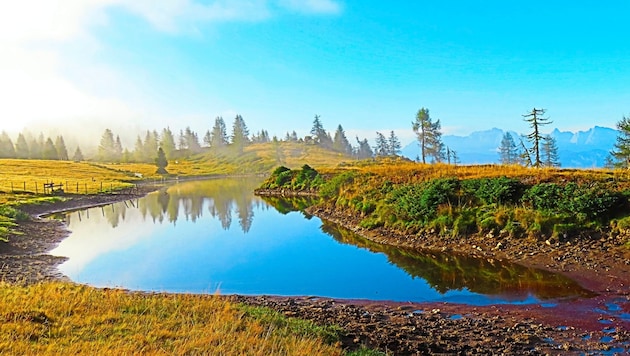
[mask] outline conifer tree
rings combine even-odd
[[[110,129],[106,129],[103,134],[101,138],[100,144],[98,148],[98,160],[103,161],[108,161],[110,162],[114,160],[115,154],[115,142],[113,134]]]
[[[29,158],[29,147],[24,134],[20,133],[18,136],[15,146],[16,156],[16,158],[21,159],[25,159]]]
[[[559,155],[558,154],[558,149],[555,138],[554,138],[549,135],[544,135],[542,142],[542,148],[541,146],[542,153],[543,165],[547,167],[560,167]]]
[[[401,148],[401,144],[397,136],[396,136],[394,131],[392,130],[390,133],[388,140],[389,155],[393,156],[397,156],[400,152]]]
[[[69,160],[69,157],[67,149],[63,138],[60,134],[55,141],[55,145],[57,152],[58,159],[66,161]]]
[[[533,131],[526,137],[532,145],[531,151],[534,155],[532,165],[534,167],[540,167],[544,164],[541,159],[541,152],[540,145],[543,140],[543,136],[540,132],[540,126],[546,125],[552,123],[548,118],[541,117],[547,111],[544,109],[539,109],[533,108],[531,112],[527,114],[523,115],[525,121],[529,123]]]
[[[338,124],[338,126],[333,139],[333,145],[332,147],[335,151],[350,155],[352,152],[352,147],[349,142],[345,134],[345,132],[342,126]]]
[[[384,157],[389,155],[390,151],[387,138],[381,133],[380,132],[376,132],[377,137],[376,138],[376,144],[374,150],[376,156]]]
[[[615,161],[615,166],[627,168],[630,167],[630,117],[624,117],[616,124],[617,129],[619,133],[616,139],[613,150],[610,153]]]
[[[168,166],[168,161],[165,154],[164,150],[160,147],[159,146],[157,153],[157,158],[155,159],[155,163],[158,168],[157,169],[156,173],[161,174],[168,174],[168,173],[165,168]]]
[[[159,144],[162,148],[165,154],[167,159],[173,159],[176,149],[175,139],[173,134],[169,127],[166,128],[164,128],[161,135]]]
[[[79,146],[78,145],[73,155],[72,160],[76,162],[80,162],[84,160],[84,158],[81,150]]]
[[[0,158],[16,158],[16,155],[15,148],[11,139],[8,134],[4,131],[0,134]]]
[[[236,151],[241,152],[245,146],[249,143],[249,132],[244,120],[241,115],[236,115],[233,124],[232,129],[231,142],[232,146]]]
[[[433,122],[429,114],[429,110],[425,108],[422,108],[417,112],[415,120],[412,124],[412,130],[416,133],[420,148],[420,156],[422,163],[426,163],[428,157],[432,157],[434,162],[441,162],[444,158],[444,146],[441,139],[441,125],[439,119]]]
[[[512,136],[509,132],[505,132],[502,138],[499,149],[499,162],[504,165],[515,164],[518,162],[518,151],[516,145]]]
[[[356,139],[358,146],[356,152],[356,156],[358,160],[363,159],[372,158],[374,155],[372,148],[371,148],[367,139],[360,140],[357,136]]]
[[[48,138],[45,142],[44,148],[42,154],[42,158],[46,160],[59,160],[57,150],[51,138]]]
[[[211,148],[216,149],[220,149],[226,146],[228,142],[227,139],[226,125],[222,117],[219,116],[215,118],[215,122],[211,132]]]

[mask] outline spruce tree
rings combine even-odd
[[[160,139],[159,145],[163,150],[165,154],[167,159],[173,159],[176,149],[175,139],[173,134],[169,127],[163,129]]]
[[[226,146],[228,142],[227,139],[226,125],[222,117],[219,116],[215,118],[215,122],[211,132],[211,148],[217,150],[222,148]]]
[[[549,167],[560,167],[559,155],[558,154],[558,149],[555,138],[551,137],[549,134],[543,137],[541,150],[542,152],[543,162],[544,166]]]
[[[157,158],[155,159],[155,163],[158,168],[157,169],[156,173],[161,174],[168,174],[168,173],[165,168],[168,166],[168,161],[165,154],[164,150],[160,146],[157,151]]]
[[[394,131],[392,130],[390,133],[388,140],[389,155],[393,156],[397,156],[400,152],[401,148],[401,144],[397,136],[396,136]]]
[[[337,129],[335,132],[333,140],[333,150],[349,155],[352,154],[352,147],[349,142],[345,134],[345,132],[342,126],[338,125]]]
[[[16,155],[15,148],[11,139],[8,134],[4,131],[0,134],[0,158],[16,158]]]
[[[376,138],[376,144],[374,150],[376,156],[384,157],[389,155],[390,151],[387,138],[381,133],[380,132],[376,132],[377,137]]]
[[[518,162],[518,151],[516,145],[512,136],[509,132],[505,132],[502,138],[499,149],[499,162],[504,165],[515,164]]]
[[[80,162],[84,160],[84,158],[81,150],[79,146],[78,145],[73,155],[72,160],[76,162]]]
[[[20,133],[18,136],[15,146],[16,156],[16,158],[21,159],[25,159],[29,158],[29,147],[24,134]]]
[[[61,160],[65,160],[65,161],[69,160],[69,157],[65,142],[62,136],[57,136],[57,137],[55,141],[55,145],[57,152],[58,158]]]
[[[58,155],[57,150],[51,138],[47,138],[45,142],[44,148],[42,154],[42,158],[46,160],[57,160],[59,159]]]

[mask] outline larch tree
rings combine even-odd
[[[508,132],[505,132],[502,138],[499,148],[499,162],[505,165],[516,164],[519,160],[517,147],[512,135]]]
[[[444,145],[441,139],[441,125],[439,119],[433,122],[429,114],[429,110],[425,108],[421,108],[416,115],[415,121],[412,122],[412,129],[416,134],[420,149],[420,157],[422,163],[426,163],[427,159],[431,157],[436,162],[441,162],[444,158]]]
[[[619,132],[614,145],[613,149],[610,153],[614,160],[614,165],[617,167],[621,167],[626,168],[630,167],[630,117],[624,117],[618,122],[617,121],[616,127]]]
[[[541,159],[541,143],[543,140],[543,136],[540,132],[540,126],[546,125],[552,123],[549,119],[543,117],[546,111],[545,109],[539,109],[533,108],[532,111],[527,114],[523,115],[525,121],[529,123],[533,131],[527,135],[527,138],[532,145],[531,149],[534,156],[532,164],[533,167],[540,167],[544,164]]]

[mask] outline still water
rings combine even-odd
[[[143,198],[59,215],[73,232],[51,253],[69,258],[59,269],[74,281],[100,287],[121,287],[134,290],[257,295],[316,296],[340,298],[403,301],[444,301],[473,304],[510,303],[532,303],[593,295],[572,281],[562,276],[513,264],[449,255],[406,250],[375,244],[333,224],[304,213],[302,209],[310,203],[306,198],[287,199],[255,197],[252,190],[261,182],[256,179],[218,179],[181,183],[162,189]]]

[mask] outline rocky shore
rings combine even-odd
[[[340,224],[376,242],[422,249],[452,250],[488,259],[504,259],[565,274],[599,295],[593,298],[528,305],[503,305],[477,306],[443,303],[402,303],[343,300],[309,297],[245,296],[229,296],[232,300],[253,305],[265,306],[281,312],[290,317],[304,318],[323,324],[336,324],[343,328],[342,345],[348,349],[355,349],[363,345],[397,355],[451,354],[530,354],[534,355],[557,354],[621,354],[630,352],[630,257],[627,247],[623,246],[624,237],[584,237],[570,242],[515,240],[500,236],[494,237],[480,236],[457,240],[452,240],[429,236],[411,238],[383,230],[361,230],[355,217],[341,215],[333,210],[315,207],[310,210],[311,214]],[[65,279],[55,267],[65,258],[51,256],[47,253],[69,234],[62,221],[39,218],[42,214],[100,205],[138,197],[156,188],[144,187],[134,195],[109,195],[75,196],[64,202],[26,208],[32,219],[19,224],[18,229],[23,235],[10,236],[10,243],[0,244],[0,279],[12,283],[32,283],[53,279]]]

